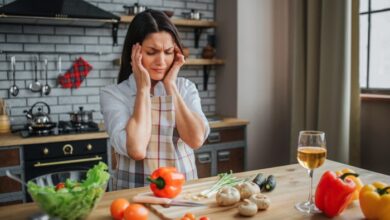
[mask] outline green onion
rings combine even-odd
[[[248,180],[246,179],[240,179],[236,177],[234,177],[231,170],[230,169],[230,173],[224,173],[218,174],[219,178],[219,180],[210,188],[202,191],[199,195],[202,197],[208,198],[212,196],[219,191],[222,187],[227,186],[234,186],[236,185],[244,182]]]

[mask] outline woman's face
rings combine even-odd
[[[142,63],[143,65],[149,73],[152,80],[158,81],[162,80],[174,61],[174,41],[171,35],[168,32],[163,31],[159,32],[150,34],[146,37],[142,43]]]

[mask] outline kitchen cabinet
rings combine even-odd
[[[234,173],[244,171],[246,167],[246,125],[241,126],[211,128],[210,134],[205,142],[204,146],[195,152],[196,162],[199,178],[214,176],[222,172],[230,172],[231,169]]]
[[[8,170],[12,173],[19,177],[20,179],[24,180],[23,163],[22,164],[23,158],[23,148],[19,146],[15,146],[13,147],[4,147],[0,148],[0,206],[12,204],[21,203],[25,201],[24,194],[24,189],[21,184],[11,179],[6,176],[5,171]]]
[[[111,152],[108,147],[108,135],[104,132],[92,132],[88,133],[64,135],[45,136],[30,138],[23,138],[16,134],[2,134],[0,137],[2,141],[0,144],[0,206],[24,202],[29,201],[25,188],[19,183],[7,177],[4,171],[9,170],[13,174],[17,176],[25,182],[34,177],[48,173],[70,170],[76,170],[87,169],[100,161],[105,161],[111,168]],[[108,188],[111,190],[111,181]]]

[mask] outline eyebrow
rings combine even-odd
[[[147,46],[147,48],[155,50],[159,51],[157,50],[160,50],[156,48],[151,46]],[[172,47],[174,46],[171,47],[164,50],[169,50],[175,47]]]

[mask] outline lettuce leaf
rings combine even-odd
[[[106,170],[108,170],[107,164],[101,162],[86,172],[86,179],[79,183],[76,181],[68,179],[65,182],[65,188],[57,191],[55,190],[55,186],[39,186],[32,181],[28,181],[28,191],[35,202],[48,214],[52,217],[58,217],[62,219],[67,219],[71,220],[76,219],[83,219],[90,213],[102,196],[104,194],[110,175]]]

